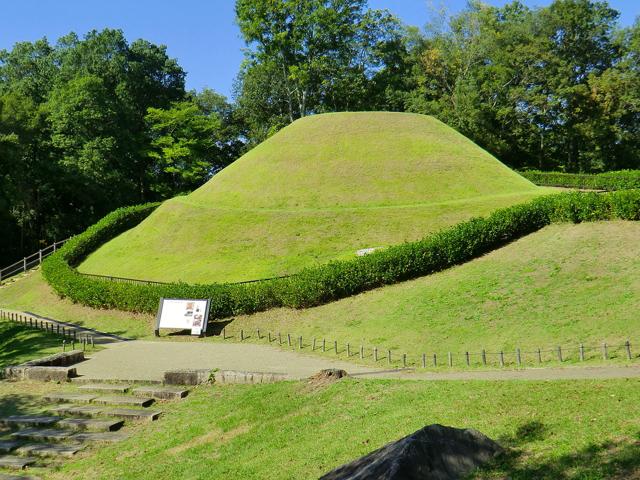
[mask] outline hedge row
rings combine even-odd
[[[476,218],[429,236],[419,241],[403,244],[350,260],[332,262],[322,266],[308,268],[291,277],[249,284],[225,284],[191,285],[180,283],[164,285],[135,285],[105,281],[82,276],[74,268],[85,256],[101,244],[137,223],[154,209],[156,205],[146,205],[117,210],[80,235],[71,240],[57,253],[47,259],[43,265],[43,273],[46,279],[61,296],[92,307],[151,313],[155,313],[160,297],[195,298],[208,298],[212,299],[211,320],[235,315],[252,313],[282,306],[298,308],[312,307],[378,287],[433,273],[470,260],[553,223],[562,222],[577,222],[615,219],[640,220],[640,190],[628,190],[604,194],[572,192],[538,198],[528,203],[498,210],[485,218]]]
[[[596,174],[577,174],[558,172],[547,172],[535,170],[529,170],[520,172],[522,176],[528,179],[537,185],[544,186],[575,188],[611,191],[640,188],[640,170],[626,170],[614,171]]]

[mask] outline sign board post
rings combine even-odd
[[[161,298],[159,305],[156,324],[155,335],[159,336],[160,328],[191,330],[191,334],[199,336],[206,335],[210,305],[210,299],[171,299]]]

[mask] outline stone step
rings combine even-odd
[[[125,420],[115,419],[108,419],[82,418],[72,418],[61,420],[58,424],[59,427],[77,430],[102,431],[104,432],[117,430],[123,426]]]
[[[6,418],[0,418],[0,425],[3,425],[13,427],[38,426],[50,426],[55,424],[62,418],[58,416],[28,415],[14,415]]]
[[[130,390],[130,385],[122,384],[86,384],[78,387],[79,390],[86,391],[90,391],[108,393],[126,393]]]
[[[0,456],[0,467],[16,469],[23,469],[37,462],[37,459],[32,457],[24,457],[8,455]]]
[[[128,434],[121,432],[85,432],[73,434],[69,439],[80,442],[107,442],[112,443],[121,441],[130,438]]]
[[[55,394],[49,394],[42,397],[47,401],[61,403],[91,403],[98,396],[90,394],[57,393],[59,394],[53,393]]]
[[[49,409],[50,412],[55,413],[61,415],[73,415],[85,417],[93,417],[102,413],[104,409],[103,407],[93,406],[85,406],[70,404],[66,404],[60,406],[54,407]]]
[[[10,434],[14,438],[42,441],[62,441],[68,439],[73,432],[65,430],[53,429],[45,429],[29,428]]]
[[[101,414],[108,416],[112,416],[125,419],[125,420],[140,421],[154,421],[158,419],[162,412],[160,411],[156,411],[133,409],[113,409],[109,410],[104,410]]]
[[[131,406],[146,407],[150,405],[154,402],[154,398],[142,398],[131,396],[104,396],[95,398],[92,402],[96,404],[111,405],[122,405]]]
[[[177,400],[185,397],[189,394],[189,390],[177,387],[142,386],[144,387],[138,387],[133,390],[134,395],[151,397],[156,399],[167,400]]]
[[[84,447],[81,445],[65,445],[59,444],[37,443],[35,444],[28,444],[23,446],[16,450],[16,453],[23,455],[31,455],[45,457],[53,457],[57,458],[64,457],[66,458],[71,457]]]
[[[8,453],[12,451],[18,447],[22,444],[20,441],[12,440],[0,440],[0,453]]]

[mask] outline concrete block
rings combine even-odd
[[[202,369],[198,370],[177,370],[164,372],[164,383],[168,385],[197,385],[207,383],[209,382],[211,374],[211,370]]]

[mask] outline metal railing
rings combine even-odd
[[[32,254],[7,267],[0,269],[0,282],[20,273],[25,272],[41,264],[44,259],[54,253],[65,243],[70,239],[66,239],[54,243]]]

